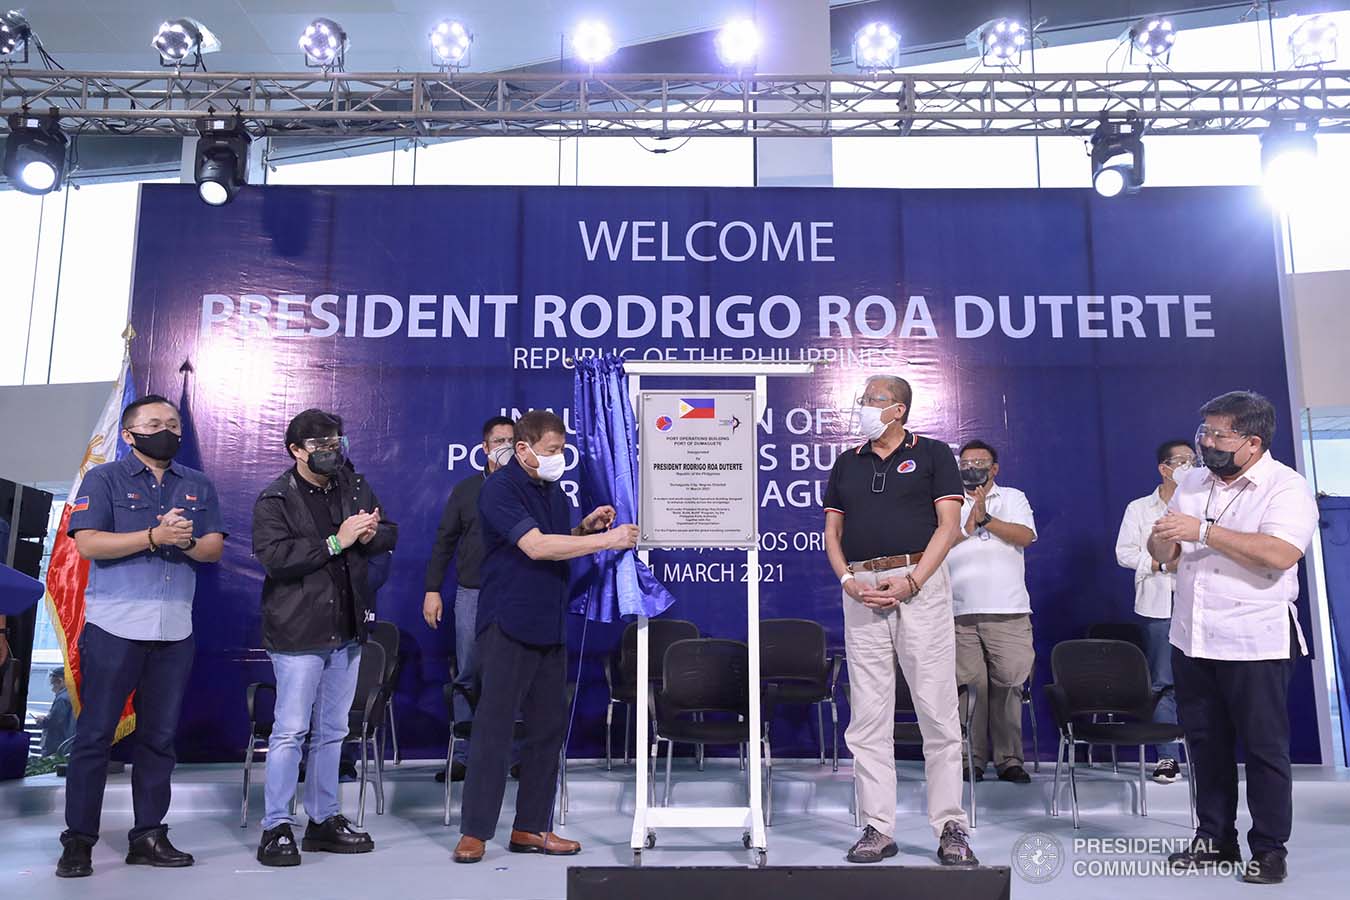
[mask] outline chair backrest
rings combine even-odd
[[[676,641],[700,638],[700,632],[694,623],[686,620],[674,619],[650,618],[648,624],[649,660],[648,659],[649,679],[658,683],[662,680],[664,660],[667,649]],[[635,622],[629,624],[622,635],[618,669],[620,682],[626,685],[635,685],[637,668],[637,642],[638,626]]]
[[[749,699],[749,670],[748,647],[744,642],[722,639],[694,638],[673,642],[665,652],[662,688],[657,698],[659,707],[670,714],[699,711],[706,712],[717,711],[748,715]]]
[[[1069,717],[1108,713],[1143,719],[1150,718],[1153,702],[1151,678],[1146,657],[1138,647],[1126,641],[1085,639],[1064,641],[1053,647],[1051,661],[1055,685],[1063,692],[1068,707],[1065,711]]]
[[[1086,639],[1123,641],[1133,644],[1142,649],[1144,644],[1144,634],[1140,626],[1134,623],[1124,622],[1126,623],[1094,623],[1087,628]]]
[[[365,712],[368,699],[385,685],[386,671],[386,656],[383,646],[378,641],[372,640],[363,645],[358,672],[356,689],[351,710],[353,722],[358,724]],[[382,724],[384,716],[384,704],[380,702],[372,712],[368,724],[372,727]]]
[[[762,679],[819,682],[828,678],[828,662],[827,639],[824,627],[815,621],[804,619],[767,619],[760,622],[760,673]]]
[[[378,643],[383,649],[385,662],[382,683],[387,687],[394,688],[393,682],[397,674],[399,659],[400,635],[398,628],[394,623],[386,621],[376,621],[370,626],[369,633],[370,642]]]
[[[895,713],[900,714],[916,714],[916,708],[908,685],[902,671],[896,666],[896,692]]]

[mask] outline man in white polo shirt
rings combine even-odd
[[[1176,705],[1169,638],[1175,578],[1171,565],[1152,559],[1147,548],[1153,525],[1164,514],[1176,488],[1176,479],[1195,465],[1195,451],[1185,440],[1169,440],[1160,445],[1156,452],[1157,469],[1162,483],[1150,494],[1132,501],[1126,508],[1118,534],[1116,556],[1119,565],[1134,572],[1135,598],[1134,611],[1139,618],[1154,692],[1159,698],[1154,710],[1153,722],[1177,724]],[[1179,776],[1177,743],[1156,745],[1157,762],[1151,779],[1160,784],[1172,784]]]
[[[955,620],[958,683],[974,685],[976,699],[972,727],[973,771],[965,773],[968,779],[982,780],[984,768],[991,758],[1001,780],[1025,785],[1032,780],[1024,767],[1021,703],[1022,685],[1030,676],[1034,659],[1030,600],[1025,580],[1024,549],[1036,540],[1033,511],[1023,492],[995,483],[999,468],[997,450],[981,440],[971,440],[960,448],[959,465],[965,489],[961,538],[948,554]]]
[[[1170,636],[1179,716],[1193,757],[1198,827],[1190,848],[1169,858],[1174,864],[1195,865],[1241,861],[1236,824],[1238,785],[1235,751],[1239,739],[1245,748],[1247,797],[1252,826],[1247,835],[1252,857],[1242,879],[1252,883],[1279,883],[1286,877],[1286,846],[1292,827],[1292,795],[1287,698],[1294,654],[1307,654],[1294,607],[1298,596],[1297,567],[1318,525],[1318,508],[1303,476],[1269,456],[1269,446],[1275,430],[1275,407],[1260,394],[1238,391],[1219,396],[1200,408],[1204,421],[1196,436],[1197,452],[1205,467],[1183,475],[1164,515],[1153,527],[1148,549],[1154,560],[1176,568],[1177,584]]]

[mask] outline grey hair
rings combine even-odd
[[[880,374],[869,377],[866,383],[869,387],[872,383],[880,383],[884,385],[894,399],[905,406],[905,413],[900,420],[902,425],[907,423],[912,404],[912,388],[906,380],[898,376],[886,374]]]

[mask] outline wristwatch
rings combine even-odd
[[[984,517],[976,522],[977,527],[984,528],[993,520],[993,516],[987,512]]]
[[[191,551],[198,543],[197,538],[196,540],[195,536],[190,538],[190,541],[186,548],[183,548],[185,552]]]

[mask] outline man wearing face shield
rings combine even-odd
[[[1176,489],[1177,481],[1195,465],[1196,455],[1190,444],[1183,440],[1169,440],[1160,445],[1156,452],[1157,470],[1162,483],[1150,495],[1133,500],[1126,508],[1116,542],[1116,558],[1121,566],[1134,572],[1135,598],[1134,610],[1140,620],[1154,693],[1160,698],[1155,708],[1153,722],[1176,724],[1177,717],[1169,635],[1175,586],[1175,572],[1170,565],[1153,559],[1147,547],[1154,522],[1164,515]],[[1157,762],[1151,779],[1160,784],[1172,784],[1180,775],[1178,745],[1156,745]]]
[[[264,866],[300,865],[300,850],[358,854],[375,849],[369,835],[355,830],[341,812],[339,793],[339,761],[356,687],[361,650],[374,616],[374,592],[369,581],[370,558],[394,550],[397,527],[382,516],[380,503],[368,481],[345,461],[347,442],[340,417],[314,408],[297,415],[286,428],[285,447],[295,463],[259,494],[253,514],[253,552],[266,573],[262,593],[262,636],[276,675],[275,722],[269,743],[265,781],[265,812],[257,858]],[[299,849],[292,831],[291,800],[296,791],[302,745],[311,735],[303,801],[309,820]]]
[[[78,639],[82,678],[78,716],[65,789],[66,830],[61,837],[63,849],[56,875],[78,878],[92,874],[91,852],[98,835],[110,749],[127,697],[134,692],[135,726],[132,787],[135,822],[130,834],[126,863],[170,868],[193,865],[193,857],[172,847],[163,821],[170,804],[170,778],[176,761],[174,743],[181,705],[193,660],[192,611],[197,565],[220,560],[225,534],[215,488],[202,473],[174,461],[182,436],[178,409],[162,396],[148,395],[128,405],[122,416],[122,440],[132,449],[124,458],[91,468],[85,475],[67,527],[81,556],[90,562],[85,598],[85,622]]]
[[[972,769],[966,777],[982,781],[985,762],[993,760],[1000,781],[1029,785],[1031,778],[1023,766],[1021,687],[1030,676],[1035,658],[1031,620],[1031,602],[1026,584],[1024,551],[1037,537],[1033,511],[1023,491],[996,483],[999,467],[997,450],[986,442],[972,439],[959,449],[959,466],[966,495],[963,505],[961,539],[949,554],[956,633],[957,674],[960,683],[974,685],[976,698],[972,727]]]
[[[439,525],[426,571],[423,618],[432,629],[439,628],[444,609],[440,591],[452,558],[455,563],[457,585],[453,613],[458,692],[454,696],[456,722],[472,722],[472,712],[465,694],[478,694],[479,672],[475,651],[477,634],[475,624],[481,583],[482,541],[477,502],[487,477],[502,467],[513,454],[513,420],[496,415],[484,423],[482,433],[483,470],[460,481],[450,494]],[[456,742],[451,778],[456,781],[463,781],[469,743],[467,739]],[[437,772],[439,780],[445,773]]]
[[[1175,864],[1196,865],[1241,861],[1236,825],[1238,782],[1235,754],[1239,739],[1246,753],[1246,793],[1252,826],[1246,835],[1252,856],[1242,878],[1251,883],[1279,883],[1287,877],[1286,846],[1292,828],[1292,784],[1289,750],[1288,687],[1295,655],[1308,652],[1296,615],[1297,567],[1316,530],[1319,516],[1313,495],[1303,476],[1269,455],[1276,417],[1274,406],[1258,393],[1237,390],[1209,401],[1199,410],[1204,420],[1196,436],[1196,450],[1204,467],[1180,476],[1166,513],[1154,524],[1148,546],[1151,557],[1177,575],[1170,636],[1178,712],[1192,755],[1198,825],[1191,847],[1170,857]]]
[[[958,536],[963,489],[954,456],[945,443],[914,434],[905,428],[913,397],[909,383],[895,376],[875,376],[867,381],[858,403],[860,430],[869,441],[837,456],[825,493],[825,543],[829,564],[841,582],[845,640],[850,672],[852,718],[845,737],[854,756],[859,809],[866,828],[845,857],[853,863],[876,863],[895,855],[896,777],[893,739],[897,662],[913,697],[923,738],[929,822],[939,842],[937,857],[943,865],[976,865],[968,840],[968,819],[962,807],[961,751],[951,587],[945,557]]]
[[[600,506],[571,528],[570,504],[557,482],[566,468],[564,422],[547,410],[532,410],[515,422],[514,453],[504,466],[484,483],[478,500],[484,553],[477,625],[482,690],[475,716],[461,811],[461,837],[452,856],[457,864],[482,861],[486,843],[494,837],[503,799],[514,726],[518,710],[524,723],[515,818],[508,847],[511,852],[559,856],[579,853],[581,844],[559,837],[550,830],[560,754],[566,730],[566,617],[569,595],[569,560],[608,550],[622,551],[635,547],[638,534],[635,524],[615,525],[615,509]]]

